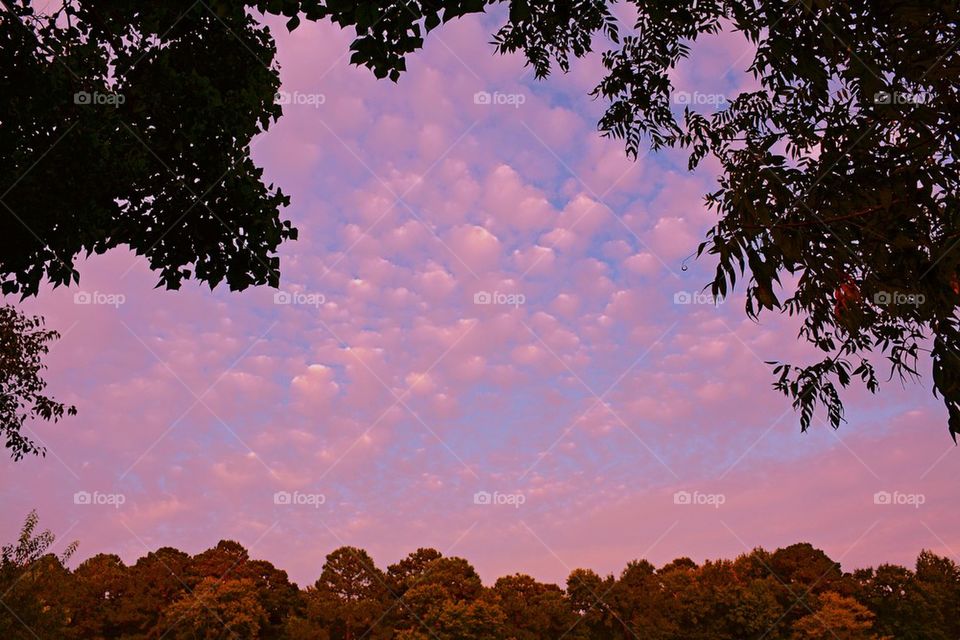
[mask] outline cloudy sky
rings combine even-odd
[[[63,542],[80,540],[78,559],[113,551],[129,561],[167,544],[195,553],[229,537],[285,570],[302,585],[317,579],[325,554],[344,543],[366,548],[383,566],[424,545],[471,559],[486,582],[516,570],[559,582],[576,566],[617,573],[630,559],[646,557],[658,565],[683,554],[699,560],[809,540],[849,568],[889,561],[910,564],[922,547],[953,556],[960,547],[960,516],[952,505],[956,451],[947,434],[945,412],[927,386],[886,385],[876,397],[857,389],[847,395],[848,423],[836,434],[821,422],[802,435],[788,402],[771,389],[770,359],[803,362],[813,354],[796,340],[795,321],[770,315],[757,324],[744,319],[742,295],[716,306],[696,295],[713,270],[708,258],[680,269],[714,219],[701,197],[714,186],[715,164],[689,175],[684,155],[668,152],[627,161],[620,142],[601,139],[595,127],[604,105],[587,95],[602,71],[597,57],[578,62],[570,72],[538,83],[517,57],[496,57],[489,42],[496,20],[473,16],[432,34],[397,86],[347,64],[350,35],[326,24],[304,24],[292,36],[276,23],[286,115],[255,143],[253,157],[293,200],[285,214],[300,228],[300,240],[283,246],[281,294],[266,288],[238,293],[186,284],[178,293],[154,289],[156,278],[138,257],[119,250],[84,263],[80,288],[44,292],[24,306],[64,334],[49,356],[50,390],[79,409],[79,416],[33,432],[48,448],[47,458],[0,463],[4,540],[11,540],[30,508]],[[700,104],[750,87],[748,49],[735,34],[706,39],[675,77],[677,89]],[[889,492],[897,504],[875,504],[876,492]]]

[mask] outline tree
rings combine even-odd
[[[616,614],[607,597],[617,580],[611,575],[601,578],[594,570],[578,568],[571,572],[566,581],[566,593],[572,608],[579,617],[586,632],[586,637],[592,640],[621,637],[624,627],[622,621],[616,619]]]
[[[388,585],[392,593],[397,596],[402,596],[410,586],[417,581],[425,574],[427,566],[433,561],[443,557],[440,552],[431,548],[419,548],[397,563],[387,566],[387,577]]]
[[[873,393],[879,386],[873,359],[883,356],[900,379],[919,378],[919,359],[930,343],[932,389],[945,400],[951,437],[960,432],[960,324],[956,311],[960,298],[960,209],[959,53],[954,49],[960,4],[914,0],[811,2],[630,0],[636,15],[626,35],[604,0],[536,4],[525,0],[412,0],[380,2],[285,0],[141,3],[130,0],[110,5],[76,0],[40,16],[27,0],[0,3],[1,90],[24,98],[0,105],[0,190],[4,206],[0,222],[0,280],[3,292],[35,293],[42,279],[64,285],[78,280],[74,257],[126,244],[145,256],[168,288],[192,276],[213,286],[225,279],[231,289],[279,282],[278,244],[297,233],[278,213],[288,198],[261,180],[262,173],[249,158],[249,140],[282,114],[272,98],[278,86],[272,38],[246,11],[251,8],[288,17],[291,30],[304,19],[327,19],[356,31],[350,60],[396,82],[430,31],[455,18],[504,5],[508,21],[492,38],[499,53],[522,52],[540,79],[589,52],[600,34],[614,45],[602,54],[604,72],[592,94],[610,103],[599,124],[603,135],[624,140],[627,154],[635,158],[647,140],[654,150],[673,147],[687,151],[691,170],[709,156],[721,166],[717,189],[705,198],[720,217],[696,253],[712,255],[718,263],[710,288],[723,297],[744,279],[748,317],[775,310],[802,318],[800,336],[824,354],[806,366],[772,361],[776,389],[790,398],[806,431],[820,406],[834,429],[845,420],[839,391],[857,378]],[[711,113],[678,106],[670,76],[698,39],[725,29],[737,30],[756,48],[748,69],[759,81],[759,90],[740,93]]]
[[[557,585],[540,583],[530,576],[519,574],[499,578],[492,589],[505,616],[503,637],[515,640],[559,640],[563,638],[577,639],[582,637],[579,621],[564,593]]]
[[[853,599],[828,591],[818,596],[819,606],[815,612],[811,612],[796,621],[793,626],[794,636],[798,640],[825,640],[829,638],[835,640],[879,640],[877,635],[872,632],[873,622],[873,614],[864,606]]]
[[[77,542],[70,543],[59,557],[48,553],[56,538],[49,530],[37,531],[39,521],[36,511],[31,511],[26,518],[17,541],[0,547],[0,633],[1,637],[13,640],[61,637],[68,618],[68,607],[64,601],[72,586],[65,565],[77,548]]]
[[[364,550],[347,546],[339,548],[328,554],[320,576],[314,585],[316,602],[323,621],[330,631],[330,637],[336,640],[358,640],[362,637],[375,638],[384,630],[379,626],[387,610],[388,594],[384,575]]]
[[[957,616],[960,611],[960,569],[951,559],[937,555],[925,549],[918,556],[915,567],[914,584],[924,602],[932,609],[931,619],[941,621],[942,633],[951,639],[960,636],[960,621]]]
[[[897,565],[883,564],[875,568],[859,569],[852,574],[857,584],[856,599],[867,607],[875,615],[874,628],[879,635],[904,640],[947,640],[948,636],[945,622],[936,602],[929,602],[930,590],[924,589],[917,581],[912,571]]]
[[[29,454],[45,454],[45,448],[38,445],[22,431],[28,419],[39,419],[56,422],[65,415],[76,415],[76,407],[66,406],[43,393],[47,383],[40,375],[46,367],[43,361],[49,350],[49,343],[61,337],[56,331],[43,329],[43,319],[37,316],[27,317],[10,305],[2,305],[0,309],[0,432],[5,438],[5,445],[14,460],[19,460]]]
[[[257,598],[253,581],[248,579],[234,579],[220,580],[208,577],[203,579],[192,592],[184,592],[180,598],[167,607],[164,620],[170,638],[189,640],[211,640],[223,638],[233,638],[239,640],[256,640],[267,621],[267,615]]]
[[[124,632],[125,638],[143,640],[149,637],[158,637],[167,630],[162,624],[162,615],[166,608],[183,594],[187,587],[186,582],[191,561],[190,555],[171,547],[163,547],[138,559],[136,563],[127,569],[128,581],[126,596],[120,606],[120,625]]]
[[[666,609],[667,599],[653,565],[645,560],[629,562],[618,579],[604,599],[609,602],[616,622],[624,626],[622,637],[627,638],[638,636],[652,640],[665,640],[674,636],[676,622],[668,617]]]
[[[123,617],[130,583],[127,569],[120,558],[113,554],[98,554],[80,564],[73,574],[74,581],[71,591],[71,606],[72,612],[68,636],[78,639],[87,638],[107,638],[118,637],[122,632]]]
[[[720,218],[696,253],[713,255],[719,265],[709,285],[716,296],[729,295],[739,279],[746,280],[746,315],[756,320],[763,311],[779,311],[802,318],[800,336],[825,354],[821,360],[805,366],[774,362],[775,388],[791,399],[805,431],[822,405],[833,429],[845,420],[839,390],[858,378],[873,393],[879,387],[872,356],[884,356],[900,379],[918,378],[918,359],[929,342],[934,391],[945,399],[951,437],[960,431],[960,322],[956,312],[960,296],[960,207],[960,166],[955,160],[960,148],[960,54],[954,49],[960,8],[957,2],[930,3],[924,0],[856,0],[849,2],[770,2],[762,0],[631,1],[635,16],[631,32],[624,35],[605,0],[551,3],[445,0],[372,3],[286,0],[282,10],[355,28],[351,61],[395,82],[406,67],[406,56],[422,47],[425,35],[449,20],[499,4],[509,7],[506,23],[492,38],[499,53],[521,52],[540,79],[590,51],[599,33],[614,44],[602,57],[604,72],[592,94],[610,103],[598,126],[604,135],[624,140],[627,154],[635,158],[645,140],[656,150],[672,147],[688,151],[691,171],[710,155],[721,167],[717,190],[705,197]],[[671,77],[698,39],[723,29],[741,32],[756,49],[748,68],[761,88],[736,95],[711,113],[678,106]]]
[[[66,1],[41,13],[30,0],[0,2],[0,93],[7,97],[0,106],[0,292],[33,295],[45,279],[58,286],[79,282],[75,258],[125,245],[146,258],[165,287],[176,289],[191,276],[213,287],[224,280],[233,291],[260,284],[279,284],[278,244],[297,235],[290,222],[280,219],[280,210],[289,200],[280,190],[262,182],[262,171],[250,159],[250,140],[283,113],[274,99],[279,85],[273,38],[247,11],[247,3],[224,0],[197,3],[186,0],[152,3],[125,0],[108,5],[82,0]]]

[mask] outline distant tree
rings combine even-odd
[[[401,597],[408,587],[423,576],[429,563],[442,557],[440,552],[431,548],[419,548],[397,563],[388,566],[387,571],[388,585],[392,593]]]
[[[915,567],[914,584],[921,598],[932,610],[933,617],[941,622],[940,627],[948,638],[960,638],[960,568],[950,558],[939,556],[925,549],[918,556]]]
[[[59,557],[47,552],[55,541],[55,536],[48,530],[38,531],[38,517],[36,511],[31,511],[26,518],[19,537],[15,543],[4,545],[0,550],[0,637],[12,640],[31,640],[62,637],[70,614],[65,599],[72,588],[70,577],[64,566],[77,548],[77,542],[69,544]]]
[[[353,547],[340,547],[327,555],[321,574],[314,586],[314,595],[323,622],[333,640],[358,640],[362,637],[377,638],[386,630],[381,624],[390,603],[384,575],[365,550]]]
[[[43,361],[49,350],[49,343],[61,337],[56,331],[43,329],[43,319],[37,316],[28,317],[9,305],[2,305],[0,309],[0,432],[5,439],[5,445],[14,460],[19,460],[29,454],[45,454],[45,448],[38,445],[22,431],[28,420],[44,420],[56,422],[65,415],[76,415],[76,408],[56,401],[43,393],[47,383],[40,375],[46,367]]]
[[[776,550],[769,558],[768,567],[776,581],[775,586],[779,600],[785,612],[784,621],[788,623],[809,612],[817,595],[829,591],[840,591],[844,589],[842,572],[839,564],[830,559],[824,552],[808,543],[798,543]]]
[[[120,625],[124,630],[124,640],[144,640],[161,636],[167,629],[162,625],[161,618],[167,607],[180,597],[188,588],[186,583],[191,560],[189,555],[177,549],[169,547],[163,547],[142,557],[132,566],[127,568],[128,583],[126,589],[126,596],[119,607]]]
[[[879,635],[904,640],[945,640],[949,638],[941,613],[937,607],[937,603],[928,601],[926,591],[916,582],[913,572],[903,567],[889,564],[882,564],[875,569],[871,568],[858,569],[852,574],[857,585],[856,598],[875,615],[874,628]]]
[[[187,578],[189,584],[197,584],[205,578],[210,577],[219,579],[229,577],[234,578],[243,577],[238,574],[249,559],[249,554],[246,548],[238,542],[231,540],[220,540],[215,547],[206,550],[193,557],[190,562]]]
[[[799,619],[793,625],[794,637],[798,640],[878,640],[878,636],[873,631],[873,614],[864,606],[852,598],[828,591],[818,595],[818,608]]]
[[[601,578],[594,570],[577,568],[571,572],[566,581],[566,593],[573,610],[583,620],[580,624],[585,629],[587,638],[594,640],[620,638],[625,630],[624,623],[616,617],[616,613],[610,603],[608,596],[616,581],[612,575]]]
[[[579,620],[562,590],[557,585],[540,583],[528,575],[516,574],[499,578],[493,586],[493,591],[497,598],[497,603],[504,615],[503,637],[515,640],[559,640],[564,637],[573,640],[583,637],[585,629],[579,626]]]
[[[267,624],[267,614],[258,600],[254,583],[248,579],[232,579],[220,580],[208,577],[203,579],[192,592],[186,592],[166,609],[163,622],[167,629],[163,636],[178,640],[211,640],[225,638],[233,638],[237,640],[254,640],[260,637],[260,630]]]
[[[617,637],[629,638],[638,636],[652,640],[669,640],[676,632],[676,622],[670,619],[666,610],[668,599],[662,588],[654,566],[645,559],[628,563],[616,582],[603,599],[609,602],[616,622],[624,626],[624,630]]]
[[[99,554],[82,562],[74,572],[71,603],[72,613],[68,635],[72,638],[118,638],[125,630],[123,626],[130,582],[127,568],[119,557],[114,554]]]

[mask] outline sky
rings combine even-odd
[[[326,23],[304,24],[289,35],[278,20],[269,23],[278,42],[284,116],[253,145],[253,158],[293,201],[283,214],[300,229],[300,240],[282,245],[280,290],[213,291],[189,281],[179,292],[159,289],[144,260],[123,249],[83,262],[79,287],[44,291],[22,305],[63,334],[48,356],[50,393],[80,413],[56,425],[36,424],[29,433],[48,448],[46,458],[0,462],[1,540],[11,541],[31,508],[58,538],[56,549],[80,541],[73,564],[99,552],[117,553],[128,563],[164,545],[196,554],[223,539],[235,539],[304,586],[317,580],[326,554],[342,544],[364,547],[382,568],[421,546],[470,559],[486,583],[516,571],[559,583],[577,566],[616,574],[631,560],[645,557],[658,566],[682,555],[699,561],[807,540],[850,569],[889,561],[910,566],[921,548],[960,559],[960,516],[952,505],[956,450],[946,431],[946,414],[927,383],[904,386],[891,380],[875,396],[855,387],[845,394],[849,422],[835,433],[821,419],[804,435],[787,399],[771,389],[771,360],[806,363],[817,355],[797,338],[797,319],[768,314],[755,323],[744,316],[742,290],[718,304],[699,294],[715,267],[709,257],[685,262],[715,220],[702,198],[716,184],[716,163],[688,173],[684,154],[670,151],[626,159],[621,141],[602,139],[595,126],[605,104],[588,96],[603,69],[594,55],[541,83],[517,56],[496,56],[489,42],[497,17],[473,15],[432,33],[397,85],[348,64],[350,35]],[[735,34],[723,33],[703,40],[673,77],[678,95],[708,111],[718,98],[752,87],[749,47]]]

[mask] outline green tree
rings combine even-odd
[[[77,548],[77,542],[69,544],[59,557],[48,553],[55,541],[55,536],[48,530],[38,531],[39,520],[36,511],[31,511],[26,518],[17,541],[0,547],[0,631],[0,637],[13,640],[31,640],[63,637],[65,628],[70,616],[70,609],[67,597],[73,586],[69,574],[64,566]]]
[[[113,554],[99,554],[82,562],[74,572],[71,594],[71,605],[72,613],[69,630],[69,636],[75,638],[108,638],[119,637],[123,630],[122,625],[124,611],[127,607],[129,580],[127,568],[119,557]]]
[[[442,557],[440,552],[431,548],[419,548],[397,563],[387,566],[387,581],[391,592],[397,596],[402,596],[410,586],[423,576],[429,563]]]
[[[273,38],[248,12],[246,3],[227,0],[144,3],[134,0],[103,3],[73,0],[38,11],[30,0],[0,2],[0,94],[19,97],[0,101],[0,184],[0,291],[33,295],[45,279],[59,286],[79,282],[75,258],[124,245],[144,256],[165,287],[176,288],[191,276],[213,287],[224,280],[232,290],[279,282],[278,244],[297,235],[290,223],[279,218],[288,197],[262,180],[262,171],[250,159],[250,140],[282,114],[274,98],[279,85]]]
[[[625,630],[624,623],[618,619],[615,611],[610,604],[608,596],[616,581],[612,575],[601,578],[594,570],[578,568],[571,572],[566,581],[566,593],[573,611],[580,617],[580,624],[590,640],[600,640],[610,638],[620,638]]]
[[[43,393],[47,383],[40,375],[46,367],[43,361],[49,350],[49,343],[59,338],[57,331],[43,329],[43,318],[26,316],[10,305],[2,305],[0,309],[0,433],[5,439],[5,445],[14,460],[19,460],[29,454],[45,454],[45,448],[38,445],[22,431],[28,419],[35,420],[39,419],[56,422],[66,414],[76,415],[76,408],[58,402]]]
[[[828,591],[817,596],[819,603],[817,609],[800,618],[793,625],[794,637],[798,640],[879,640],[877,635],[873,632],[873,614],[864,606],[852,598]]]
[[[260,631],[267,622],[267,616],[257,597],[254,581],[247,579],[229,579],[223,580],[207,577],[202,580],[192,592],[186,592],[177,600],[167,607],[164,617],[167,637],[185,640],[211,640],[225,638],[233,638],[239,640],[253,640],[259,638]]]
[[[951,559],[937,555],[925,549],[918,556],[915,568],[914,585],[923,601],[932,609],[932,619],[941,621],[940,627],[946,637],[953,638],[960,636],[960,585],[960,569]]]
[[[557,585],[540,583],[530,576],[518,574],[499,578],[494,585],[493,591],[497,598],[498,605],[505,615],[503,637],[515,640],[559,640],[563,638],[576,639],[582,637],[583,628],[579,627],[579,619],[563,592]]]
[[[167,629],[163,626],[161,618],[167,607],[182,596],[187,588],[186,582],[191,560],[189,555],[177,549],[169,547],[163,547],[142,557],[126,571],[128,580],[125,597],[118,608],[118,625],[123,629],[122,636],[128,640],[145,640],[150,637],[159,638]]]
[[[340,547],[327,555],[321,574],[314,586],[317,606],[324,624],[329,630],[331,638],[335,640],[358,640],[362,637],[377,638],[386,630],[381,624],[390,604],[384,573],[376,566],[366,551],[352,547]]]

